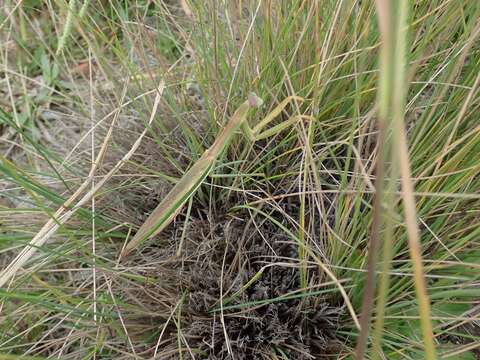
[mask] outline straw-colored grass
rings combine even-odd
[[[479,235],[480,183],[479,69],[480,3],[466,0],[395,1],[170,1],[6,0],[0,16],[0,359],[175,359],[212,358],[307,359],[314,358],[363,359],[476,359],[480,351]],[[245,101],[252,92],[264,101],[261,107]]]

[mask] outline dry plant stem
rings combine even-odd
[[[225,342],[227,347],[228,353],[232,358],[233,360],[234,356],[232,349],[225,322],[223,303],[224,292],[223,288],[224,276],[224,272],[227,253],[229,236],[228,238],[228,235],[226,239],[227,243],[226,244],[222,262],[222,268],[220,276],[220,317],[221,325],[222,323],[223,334],[225,338]],[[228,233],[229,224],[228,226],[227,224],[227,229],[226,233]]]
[[[367,266],[367,275],[365,288],[362,303],[362,310],[360,320],[360,324],[361,328],[355,351],[357,360],[363,359],[367,345],[372,309],[374,302],[376,283],[376,266],[379,247],[381,225],[382,219],[382,205],[385,171],[385,156],[384,145],[386,136],[384,123],[381,119],[379,122],[379,140],[377,166],[376,191],[374,196],[373,217],[372,227],[370,239],[370,245],[368,253]]]
[[[415,205],[414,190],[411,178],[407,140],[404,127],[405,100],[407,91],[406,76],[407,41],[407,21],[408,3],[402,0],[388,1],[377,0],[378,19],[383,43],[382,47],[379,97],[380,101],[380,116],[385,118],[387,127],[392,127],[392,154],[393,174],[398,169],[401,177],[402,193],[408,237],[410,255],[412,260],[414,275],[414,281],[419,307],[419,313],[425,351],[425,358],[429,360],[436,360],[433,332],[430,317],[430,303],[426,288],[422,260],[420,240]],[[381,329],[376,329],[377,338],[375,340],[377,350],[381,349],[380,343]],[[378,311],[380,322],[384,315],[384,302]],[[386,229],[387,237],[391,230],[393,224],[389,224]],[[387,249],[391,246],[391,242],[384,244]],[[387,294],[383,293],[379,296],[385,298]],[[391,259],[382,259],[386,262]],[[379,356],[375,352],[373,356]]]
[[[91,176],[90,182],[92,191],[95,186],[95,166],[97,166],[95,159],[95,112],[94,105],[93,84],[92,61],[92,56],[91,49],[89,49],[89,79],[90,111],[91,133],[91,159],[92,163],[90,172]],[[96,239],[95,216],[96,218],[95,196],[92,196],[91,201],[91,207],[92,217],[91,221],[92,245],[92,278],[93,300],[93,319],[95,324],[97,324],[97,262]]]
[[[0,31],[4,26],[10,19],[15,12],[23,5],[23,1],[17,1],[17,2],[13,8],[7,14],[3,21],[3,22],[0,23]]]
[[[444,146],[443,150],[440,154],[440,156],[436,162],[435,172],[437,172],[441,165],[444,157],[448,153],[448,149],[451,144],[454,137],[457,132],[459,126],[461,121],[469,108],[471,103],[474,98],[477,89],[480,84],[480,72],[479,72],[458,114],[453,129],[450,133],[447,141]]]
[[[365,359],[364,358],[367,347],[372,309],[374,304],[376,285],[376,268],[378,252],[380,245],[380,240],[383,240],[383,248],[390,246],[391,240],[386,232],[383,237],[379,234],[385,225],[383,220],[385,220],[382,207],[382,203],[387,200],[387,206],[391,206],[388,200],[393,195],[384,194],[386,166],[386,154],[389,149],[389,143],[387,143],[387,135],[389,128],[387,121],[388,107],[388,92],[389,92],[387,80],[388,76],[388,65],[385,60],[386,54],[386,50],[382,46],[382,59],[380,72],[379,87],[377,98],[379,104],[378,109],[378,119],[377,124],[379,132],[376,183],[376,188],[374,197],[373,214],[373,219],[367,263],[367,275],[365,288],[362,301],[361,328],[355,351],[355,356],[357,360]],[[377,8],[377,19],[379,27],[385,29],[386,13],[380,1]],[[389,40],[384,38],[385,43]],[[381,274],[387,277],[388,274]],[[383,198],[385,195],[387,199]],[[376,314],[381,317],[382,315]]]
[[[399,144],[398,158],[400,167],[401,181],[403,192],[403,197],[407,230],[409,242],[409,250],[413,265],[415,284],[419,306],[421,324],[425,347],[426,359],[436,359],[433,331],[430,319],[430,302],[427,290],[422,261],[422,250],[420,240],[420,235],[418,226],[413,184],[411,177],[407,141],[404,128],[403,123],[396,121],[395,129],[399,138]]]
[[[427,290],[422,261],[422,252],[420,240],[420,234],[418,226],[413,183],[411,177],[408,144],[404,126],[405,99],[407,91],[406,76],[407,39],[406,26],[408,3],[402,0],[398,0],[397,9],[390,5],[390,20],[394,15],[399,17],[396,27],[396,37],[394,41],[396,53],[395,59],[396,63],[394,75],[392,98],[392,117],[394,136],[394,147],[399,166],[403,196],[405,216],[409,243],[409,250],[413,266],[415,287],[419,304],[419,312],[425,351],[425,358],[429,360],[436,359],[436,355],[433,332],[430,317],[430,301]]]
[[[13,277],[16,273],[35,253],[38,247],[42,246],[58,229],[58,228],[72,217],[80,208],[91,200],[91,199],[116,172],[128,161],[138,148],[143,138],[148,130],[148,126],[140,135],[126,155],[86,194],[73,206],[72,205],[76,200],[90,184],[92,176],[88,176],[86,180],[68,200],[57,211],[54,215],[42,228],[17,256],[0,274],[0,287],[3,287],[8,280]],[[149,125],[151,124],[155,115],[166,84],[162,80],[158,86],[157,93],[149,121]],[[96,166],[100,163],[106,150],[106,146],[111,135],[111,131],[113,127],[110,127],[103,144],[102,148],[96,158],[95,165],[92,169],[91,172],[96,170]]]

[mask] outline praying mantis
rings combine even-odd
[[[256,94],[250,93],[247,100],[239,106],[223,129],[216,138],[214,142],[182,177],[159,204],[139,229],[131,241],[126,244],[120,257],[124,257],[146,240],[157,235],[166,228],[195,193],[212,170],[216,161],[231,142],[234,135],[240,129],[248,139],[252,142],[266,138],[276,134],[303,118],[310,118],[304,115],[294,116],[262,133],[262,129],[278,116],[291,101],[304,101],[300,96],[289,96],[281,102],[262,120],[252,128],[248,125],[247,114],[251,108],[259,107],[264,103]]]

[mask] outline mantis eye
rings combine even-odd
[[[250,106],[253,107],[258,107],[262,106],[263,102],[264,101],[253,92],[250,92],[248,96],[248,101]]]

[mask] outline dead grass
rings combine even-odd
[[[478,114],[478,5],[469,1],[443,1],[415,3],[408,18],[407,75],[406,105],[395,109],[405,119],[406,133],[402,140],[403,185],[400,189],[392,153],[385,152],[387,185],[374,210],[373,197],[378,194],[380,151],[378,131],[378,52],[381,45],[373,2],[243,2],[226,6],[214,1],[89,2],[83,18],[73,18],[70,30],[66,24],[70,1],[9,1],[0,18],[0,167],[0,260],[2,275],[22,249],[33,249],[24,263],[10,271],[0,292],[0,358],[114,359],[351,359],[360,334],[356,321],[361,312],[367,274],[373,282],[387,279],[382,286],[373,284],[371,294],[373,331],[364,332],[365,358],[425,359],[407,230],[415,235],[417,278],[423,277],[431,308],[432,342],[442,358],[471,360],[478,355],[478,215],[479,211]],[[287,96],[300,96],[306,101],[285,107],[272,127],[295,115],[308,119],[253,143],[237,136],[185,208],[164,231],[120,261],[121,250],[176,182],[214,141],[226,121],[251,90],[264,99],[266,104],[248,117],[252,128]],[[367,266],[375,210],[384,221],[378,233],[380,254]],[[62,203],[83,197],[74,215]],[[160,99],[157,89],[161,80],[166,85]],[[43,241],[33,248],[26,245],[39,237]],[[398,135],[398,130],[386,135],[386,142]],[[55,232],[41,232],[46,222]],[[386,231],[393,244],[385,247]],[[402,197],[408,198],[408,210],[402,204]]]

